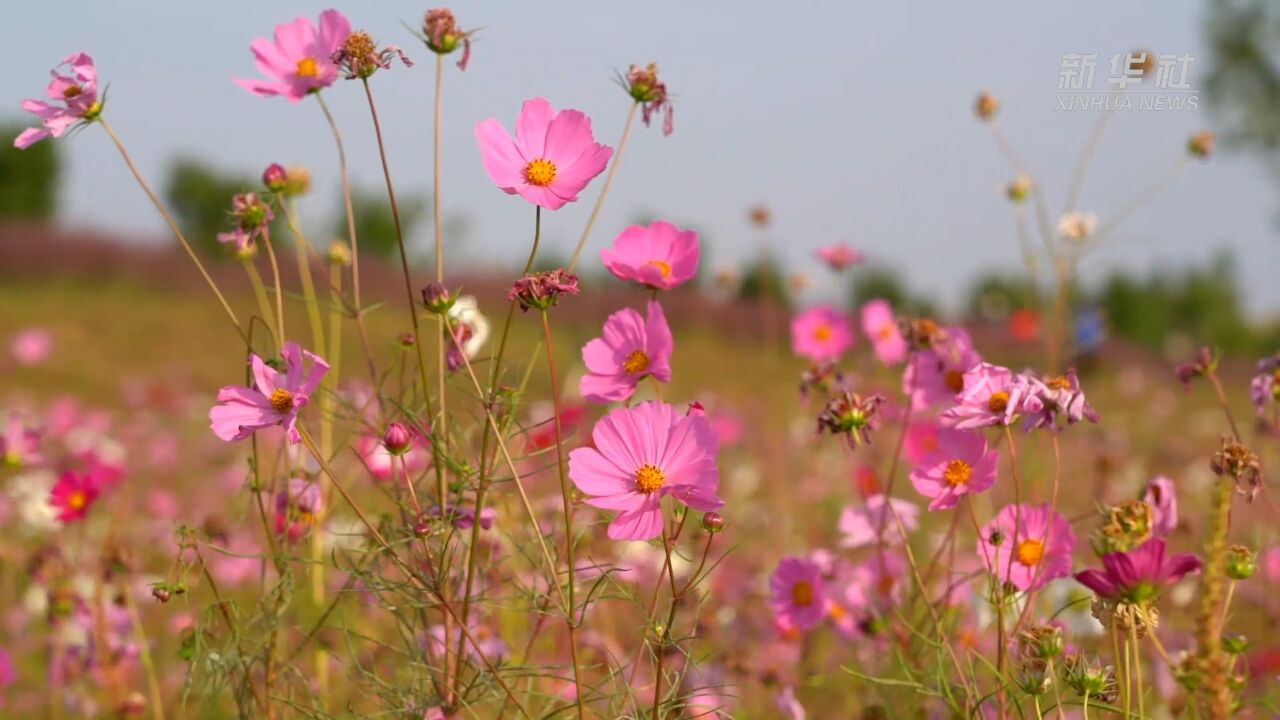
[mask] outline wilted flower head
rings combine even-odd
[[[1073,211],[1064,214],[1058,219],[1057,229],[1058,235],[1064,239],[1076,242],[1081,242],[1093,236],[1097,228],[1097,217],[1092,213],[1085,213]]]
[[[1231,436],[1223,435],[1220,448],[1211,458],[1210,469],[1219,476],[1230,477],[1234,480],[1237,491],[1244,495],[1252,502],[1262,483],[1262,469],[1258,456]]]
[[[332,55],[332,60],[344,73],[345,79],[367,79],[379,69],[390,69],[393,58],[398,57],[407,68],[414,64],[397,46],[389,46],[379,49],[371,36],[366,31],[356,31],[347,36],[343,43]]]
[[[1126,500],[1110,506],[1106,509],[1105,519],[1093,541],[1095,551],[1101,554],[1126,551],[1144,543],[1153,536],[1154,511],[1152,506],[1141,500]]]
[[[664,135],[670,135],[673,129],[673,108],[665,84],[659,79],[656,64],[650,63],[646,67],[632,64],[625,78],[625,85],[630,95],[641,107],[643,121],[648,127],[653,116],[660,112],[664,115],[663,128]]]
[[[91,57],[84,53],[76,53],[68,56],[51,71],[52,79],[46,89],[47,97],[59,105],[29,98],[21,102],[21,109],[38,117],[42,127],[24,129],[14,140],[14,147],[24,149],[47,137],[59,137],[78,123],[96,121],[102,110],[102,102],[98,99],[97,73]],[[70,75],[61,72],[64,68],[69,69]]]
[[[1206,159],[1212,154],[1216,140],[1215,134],[1207,129],[1194,134],[1187,140],[1187,150],[1194,157],[1200,159]]]
[[[1265,419],[1269,408],[1280,407],[1280,354],[1259,361],[1257,365],[1257,373],[1250,382],[1250,395],[1258,417]]]
[[[1175,373],[1185,390],[1189,390],[1191,381],[1195,378],[1205,376],[1215,371],[1219,360],[1217,353],[1210,346],[1201,346],[1191,361],[1178,365],[1175,369]]]
[[[440,55],[450,54],[461,44],[463,48],[462,56],[458,63],[458,67],[465,71],[471,53],[470,36],[473,31],[463,31],[458,27],[455,17],[448,8],[435,8],[427,11],[424,16],[422,28],[422,38],[429,49]]]
[[[329,86],[337,79],[338,73],[333,57],[351,33],[350,24],[346,17],[337,10],[331,9],[321,12],[318,29],[308,18],[299,17],[291,22],[276,26],[274,42],[265,38],[254,39],[251,46],[257,69],[272,80],[235,79],[237,84],[255,94],[263,97],[282,96],[292,102],[297,102],[307,95]]]
[[[869,443],[871,432],[880,425],[880,409],[886,399],[877,393],[865,397],[851,391],[846,390],[839,393],[829,401],[817,418],[818,433],[826,432],[844,437],[852,448]]]
[[[247,192],[233,196],[230,214],[235,223],[235,227],[229,231],[217,234],[218,241],[238,252],[243,251],[269,232],[268,227],[274,216],[270,206],[261,200],[257,193]]]
[[[1096,424],[1100,418],[1086,400],[1076,373],[1073,367],[1063,375],[1044,377],[1029,377],[1031,384],[1031,391],[1041,406],[1039,412],[1027,412],[1026,423],[1028,427],[1059,428],[1061,421],[1065,419],[1066,424],[1074,424],[1085,419]]]
[[[997,98],[993,95],[984,91],[979,94],[975,100],[974,109],[975,115],[981,120],[988,121],[994,118],[999,109],[1000,104]]]
[[[509,300],[518,301],[523,312],[532,309],[545,310],[557,304],[560,295],[565,294],[577,295],[579,292],[577,276],[562,269],[529,273],[517,280],[509,291],[508,296]]]
[[[1019,656],[1026,659],[1049,660],[1061,655],[1064,649],[1064,644],[1062,627],[1058,625],[1034,625],[1019,633],[1016,640]]]
[[[1067,685],[1078,695],[1085,696],[1103,703],[1114,703],[1118,694],[1118,689],[1114,667],[1103,665],[1097,656],[1087,656],[1077,653],[1072,653],[1065,656],[1062,668],[1062,676]]]

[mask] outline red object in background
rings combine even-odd
[[[1011,312],[1008,321],[1008,330],[1014,339],[1021,342],[1028,342],[1036,340],[1039,336],[1040,328],[1040,319],[1039,314],[1031,310],[1022,309]]]
[[[856,490],[865,498],[880,494],[880,484],[874,470],[869,466],[862,465],[856,468],[853,474],[853,480]]]
[[[530,452],[541,450],[553,447],[555,443],[555,430],[553,418],[548,418],[527,431],[526,450]],[[581,404],[576,404],[562,407],[561,422],[561,434],[566,437],[572,435],[582,423],[585,418],[586,406]]]

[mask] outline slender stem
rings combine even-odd
[[[1069,186],[1065,208],[1066,213],[1075,210],[1087,166],[1099,145],[1109,121],[1113,114],[1113,110],[1107,109],[1100,114],[1092,127],[1089,135],[1074,166]]]
[[[1144,693],[1142,673],[1142,660],[1136,630],[1135,624],[1130,622],[1130,636],[1126,653],[1131,652],[1134,660],[1133,665],[1136,688],[1138,718],[1145,718],[1144,703]]]
[[[574,270],[587,241],[613,180],[624,148],[628,139],[635,115],[640,103],[633,102],[628,112],[621,137],[613,154],[607,175],[576,247],[567,268],[570,273]]]
[[[654,686],[652,705],[652,720],[658,720],[660,710],[661,692],[663,681],[663,665],[666,652],[666,644],[670,634],[670,620],[659,628],[659,641],[656,656]],[[673,579],[673,571],[671,561],[671,553],[672,543],[667,536],[665,520],[662,527],[662,541],[665,557],[665,566]],[[670,601],[672,613],[669,617],[673,617],[676,598],[674,594],[674,580],[672,580],[672,589],[673,595]],[[656,585],[660,588],[662,581],[662,576],[660,575],[655,579]]]
[[[246,258],[242,262],[250,281],[262,318],[262,322],[267,324],[268,332],[274,334],[278,326],[261,275],[252,259]],[[277,349],[282,346],[283,338],[275,339]]]
[[[308,255],[309,245],[306,238],[291,219],[291,212],[284,197],[280,197],[280,204],[285,213],[287,224],[294,237],[295,257],[312,335],[312,347],[321,352],[325,346],[323,326],[315,287]]]
[[[436,282],[443,283],[443,251],[441,205],[441,144],[443,55],[436,53],[435,80],[433,138],[433,215],[435,250],[435,274]]]
[[[98,121],[113,142],[128,168],[146,195],[159,212],[217,298],[227,316],[235,327],[241,338],[247,342],[247,336],[235,313],[174,220],[137,169],[122,142],[112,128],[103,118],[99,117]]]
[[[153,717],[157,720],[164,720],[163,698],[155,667],[139,612],[133,594],[130,590],[126,590],[123,595],[134,631],[139,650],[139,657],[147,680],[150,699],[153,711]]]
[[[1124,718],[1129,718],[1129,685],[1128,676],[1125,670],[1125,660],[1127,660],[1127,652],[1122,656],[1118,630],[1113,621],[1110,631],[1112,645],[1113,659],[1118,677],[1119,687],[1125,709]]]
[[[279,343],[282,349],[286,338],[283,305],[283,293],[279,268],[268,230],[264,227],[262,245],[266,247],[275,287],[276,311],[277,328]]]

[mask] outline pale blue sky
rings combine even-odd
[[[1099,52],[1099,86],[1107,56],[1137,47],[1195,56],[1191,81],[1197,89],[1208,62],[1201,28],[1202,2],[1120,3],[1091,0],[1068,3],[828,2],[784,5],[753,0],[608,2],[490,0],[453,6],[464,27],[482,26],[467,73],[447,68],[443,202],[446,212],[470,217],[469,244],[451,257],[516,264],[529,239],[532,209],[493,188],[482,171],[471,127],[491,115],[510,126],[523,98],[538,95],[590,114],[600,141],[614,145],[629,102],[611,78],[630,63],[656,61],[676,99],[676,133],[664,139],[657,126],[634,134],[592,242],[594,251],[637,214],[660,216],[705,231],[712,268],[740,259],[755,246],[743,216],[748,205],[764,201],[774,210],[773,240],[791,251],[790,266],[827,280],[811,258],[812,247],[842,239],[905,271],[914,286],[953,302],[971,277],[986,268],[1019,266],[1011,214],[1000,192],[1010,173],[970,109],[975,92],[986,87],[1002,98],[1002,125],[1059,209],[1073,161],[1095,116],[1054,111],[1060,59],[1065,52]],[[107,115],[155,184],[174,153],[195,154],[227,169],[256,171],[272,160],[311,166],[319,190],[303,209],[317,221],[328,217],[338,182],[333,148],[316,104],[253,98],[229,79],[255,75],[247,43],[298,14],[314,15],[331,2],[230,0],[216,3],[82,0],[74,3],[9,3],[0,13],[0,42],[10,60],[0,65],[0,101],[10,108],[42,90],[48,66],[73,50],[90,51],[111,88]],[[1128,222],[1118,243],[1089,262],[1087,273],[1118,265],[1141,268],[1197,262],[1227,247],[1240,256],[1251,310],[1268,315],[1280,311],[1280,250],[1274,222],[1278,195],[1261,166],[1247,157],[1223,155],[1189,169],[1175,185]],[[382,41],[402,45],[420,65],[379,75],[374,81],[400,193],[426,191],[430,180],[431,57],[400,24],[416,24],[425,5],[400,0],[338,6]],[[1087,177],[1080,207],[1105,217],[1177,159],[1190,132],[1214,124],[1210,110],[1122,114],[1116,116]],[[98,129],[67,142],[66,223],[98,224],[141,238],[162,238],[162,226]],[[346,135],[356,181],[376,189],[381,181],[365,106],[356,84],[341,84],[326,93]],[[572,248],[599,185],[592,185],[581,203],[548,216],[547,240],[563,255]]]

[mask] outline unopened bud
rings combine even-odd
[[[310,189],[311,177],[309,170],[304,167],[295,165],[287,168],[286,173],[286,182],[284,190],[284,194],[288,196],[299,196],[307,193]]]
[[[421,290],[424,307],[429,311],[436,314],[446,314],[455,303],[456,299],[442,283],[431,282]]]
[[[1187,150],[1194,157],[1201,159],[1206,159],[1211,155],[1214,149],[1216,138],[1214,133],[1206,130],[1195,133],[1187,140]]]
[[[724,519],[718,512],[706,512],[702,518],[702,525],[703,529],[710,533],[717,533],[721,531],[726,523]]]
[[[387,426],[382,438],[382,442],[387,451],[396,456],[402,455],[410,449],[412,444],[412,435],[406,426],[399,422],[392,422]]]
[[[1028,176],[1024,174],[1017,177],[1008,184],[1006,191],[1007,196],[1010,201],[1014,203],[1021,203],[1028,197],[1033,185],[1032,179]]]
[[[332,265],[337,266],[346,266],[351,264],[351,253],[347,245],[343,242],[339,240],[334,240],[329,247],[326,256],[327,261]]]
[[[1226,563],[1226,575],[1233,580],[1245,580],[1251,577],[1257,569],[1257,564],[1255,556],[1249,548],[1238,544],[1229,546]]]
[[[171,598],[171,594],[167,589],[157,586],[152,589],[152,596],[160,603],[167,603]]]
[[[993,95],[984,91],[978,95],[974,105],[974,111],[977,117],[984,121],[989,121],[995,116],[999,109],[1000,104],[997,98]]]
[[[281,165],[277,163],[273,163],[264,170],[262,177],[262,182],[270,191],[278,193],[282,192],[286,189],[288,182],[288,177],[286,169]]]

